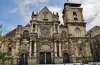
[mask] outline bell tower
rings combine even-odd
[[[86,27],[86,23],[84,21],[83,16],[83,12],[82,14],[83,9],[79,6],[81,6],[81,4],[75,3],[65,3],[64,6],[63,15],[64,27],[65,27],[67,31],[68,47],[69,45],[68,51],[70,51],[69,54],[70,52],[71,58],[72,60],[69,62],[83,62],[83,59],[86,61],[84,62],[90,61],[91,55],[90,45],[88,35],[87,37]],[[86,58],[82,58],[84,57]]]
[[[73,3],[65,3],[64,6],[63,15],[64,27],[65,25],[68,29],[69,34],[72,36],[77,37],[77,36],[80,37],[84,37],[86,34],[86,23],[84,23],[83,14],[82,13],[83,9],[79,6],[81,6],[81,4]],[[77,32],[81,33],[78,35]]]
[[[75,22],[73,21],[82,22],[83,20],[82,10],[81,6],[80,8],[81,4],[73,3],[65,3],[64,5],[63,16],[64,22]]]

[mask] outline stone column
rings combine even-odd
[[[36,40],[34,43],[34,55],[36,58]]]
[[[56,31],[55,30],[55,23],[54,25],[54,30],[53,28],[55,34]]]
[[[32,50],[32,46],[31,45],[32,45],[32,41],[30,41],[30,44],[29,48],[30,48],[29,52],[30,52],[29,56],[31,57]]]
[[[31,24],[31,28],[30,29],[32,34],[33,30],[33,24]]]
[[[19,48],[20,40],[17,40],[16,45],[16,53],[18,53],[19,52]]]
[[[54,47],[55,53],[55,57],[57,57],[57,47],[56,43],[54,43],[55,49]]]
[[[61,49],[61,43],[59,43],[59,56],[61,57],[62,56]]]

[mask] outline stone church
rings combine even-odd
[[[0,48],[2,53],[3,52],[8,52],[11,56],[13,59],[13,63],[26,64],[57,64],[70,63],[74,63],[87,62],[91,61],[92,55],[91,57],[91,52],[90,48],[89,39],[87,35],[86,28],[86,24],[84,21],[82,11],[83,9],[79,6],[81,6],[81,4],[73,3],[65,3],[64,6],[63,13],[62,11],[63,17],[62,15],[64,25],[60,24],[59,18],[59,14],[57,13],[51,13],[47,7],[45,7],[39,12],[38,13],[32,12],[32,14],[30,22],[25,26],[19,25],[13,30],[9,32],[4,36],[9,38],[9,39],[3,42],[2,46]]]

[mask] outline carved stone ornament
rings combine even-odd
[[[61,37],[64,38],[68,37],[66,35],[66,31],[62,31],[61,33]]]
[[[50,37],[50,33],[51,27],[46,25],[42,26],[40,28],[41,37]]]

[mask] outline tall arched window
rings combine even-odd
[[[78,13],[74,12],[73,13],[74,20],[77,20],[77,14]]]
[[[56,44],[57,42],[57,55],[59,58],[59,42],[57,40]]]
[[[58,26],[59,25],[55,24],[55,30],[58,34]]]
[[[27,30],[26,29],[23,33],[23,38],[29,38],[29,31]]]
[[[33,28],[35,28],[35,24],[33,24]]]
[[[31,54],[33,57],[34,53],[34,41],[32,41],[32,45],[31,46],[32,50],[32,54]]]
[[[9,55],[11,55],[12,49],[13,48],[9,47],[8,50]]]

